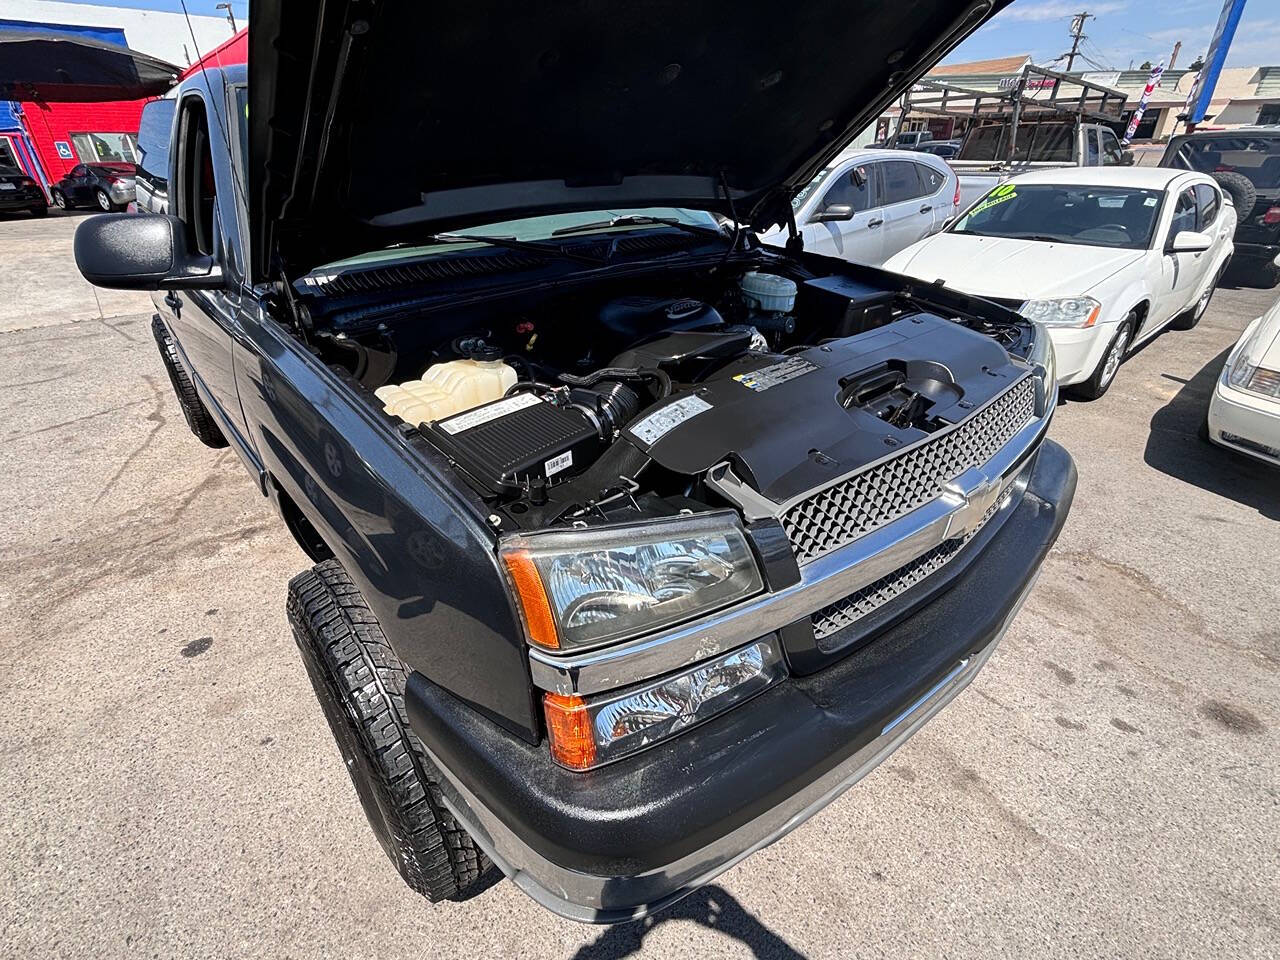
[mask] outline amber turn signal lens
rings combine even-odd
[[[574,770],[586,770],[595,763],[596,747],[590,715],[582,698],[578,696],[547,693],[544,697],[544,707],[552,756],[559,764]]]
[[[555,624],[541,579],[530,554],[522,549],[503,553],[502,557],[521,605],[524,621],[530,641],[540,646],[557,650],[560,645]]]

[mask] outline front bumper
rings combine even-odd
[[[1036,455],[1025,490],[1000,527],[936,597],[833,665],[808,676],[795,676],[727,714],[626,760],[578,774],[554,765],[545,747],[515,739],[419,674],[411,675],[405,698],[411,724],[440,774],[444,802],[493,861],[525,892],[556,913],[581,921],[612,922],[637,918],[673,902],[804,822],[877,766],[966,686],[991,654],[1027,594],[1066,517],[1075,488],[1075,466],[1062,448],[1046,440]]]
[[[1280,451],[1280,402],[1230,386],[1226,379],[1229,363],[1221,375],[1211,396],[1207,415],[1208,437],[1215,443],[1274,466],[1280,465],[1280,456],[1267,451]]]
[[[1048,330],[1054,346],[1058,385],[1066,386],[1087,380],[1093,373],[1114,333],[1114,325],[1100,324],[1087,328],[1075,328],[1053,327]]]

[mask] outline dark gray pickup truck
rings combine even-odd
[[[1057,397],[1050,341],[1012,311],[934,285],[808,253],[760,245],[754,233],[790,221],[790,198],[907,85],[1004,4],[925,0],[920,4],[803,2],[784,11],[766,3],[515,6],[288,1],[252,5],[249,68],[197,72],[176,93],[170,154],[169,214],[101,216],[80,224],[74,248],[82,274],[100,286],[156,290],[155,338],[192,431],[208,446],[231,446],[315,565],[288,585],[288,615],[308,673],[377,837],[408,884],[432,900],[463,896],[492,864],[553,912],[598,923],[633,918],[671,902],[801,824],[885,759],[971,681],[1018,610],[1064,521],[1076,485],[1072,459],[1045,436]]]

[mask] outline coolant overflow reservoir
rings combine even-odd
[[[399,384],[389,384],[377,389],[374,394],[383,402],[386,412],[416,426],[442,419],[501,398],[517,380],[516,370],[500,359],[473,359],[469,358],[431,365],[419,379]]]
[[[740,282],[740,288],[748,305],[764,313],[790,313],[794,307],[798,287],[793,281],[777,275],[752,271],[745,274]]]

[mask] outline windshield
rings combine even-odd
[[[1074,158],[1075,124],[1059,122],[1019,123],[1013,160],[1024,162],[1071,162]],[[1007,153],[1007,135],[1010,127],[1007,123],[982,126],[970,131],[956,159],[979,161],[1004,161]]]
[[[497,237],[522,241],[546,241],[567,228],[604,222],[622,217],[657,217],[718,231],[719,223],[711,213],[683,208],[664,207],[660,208],[621,208],[548,215],[501,222],[452,231],[457,236]],[[453,252],[471,245],[449,244],[431,244],[374,251],[328,264],[320,270],[416,258],[447,251]],[[602,226],[597,232],[643,229],[647,226],[623,223],[615,227]],[[653,229],[665,229],[656,224]],[[586,236],[585,232],[575,236]]]
[[[1014,181],[997,186],[957,222],[951,231],[956,233],[1119,248],[1140,249],[1150,245],[1159,213],[1162,191],[1157,190],[1046,184],[1021,184]]]
[[[1220,136],[1189,138],[1179,148],[1171,165],[1205,173],[1230,172],[1242,175],[1251,181],[1257,191],[1270,195],[1280,193],[1280,136],[1265,136],[1226,135]]]
[[[798,211],[803,204],[831,174],[835,167],[829,167],[823,169],[800,191],[792,198],[791,203],[794,211]]]
[[[5,163],[0,163],[0,175],[7,176],[14,176],[23,175],[23,172],[18,168]]]

